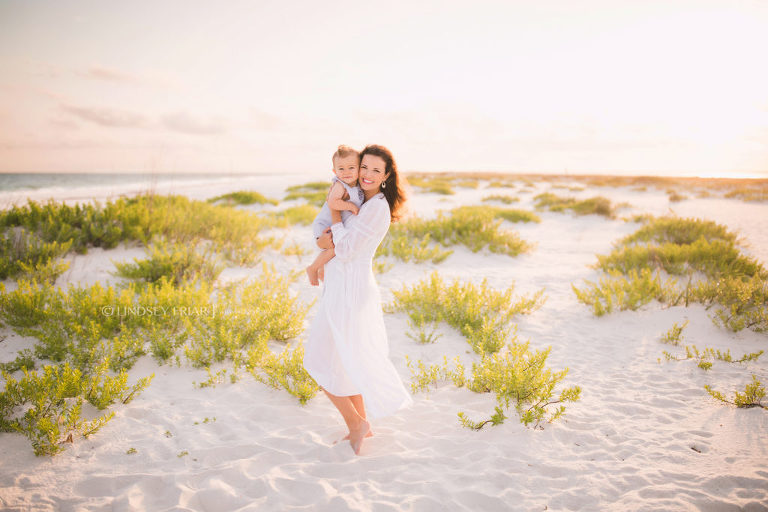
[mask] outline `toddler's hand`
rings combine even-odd
[[[359,207],[357,207],[354,203],[350,203],[350,210],[349,210],[352,214],[357,215],[359,211]]]

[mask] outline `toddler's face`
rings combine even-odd
[[[337,157],[334,161],[334,172],[339,179],[345,183],[352,186],[356,185],[358,179],[359,169],[359,161],[357,155],[349,155],[345,157]]]

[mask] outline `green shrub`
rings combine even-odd
[[[61,242],[55,241],[47,242],[23,229],[8,229],[0,239],[0,279],[5,279],[16,276],[21,273],[25,273],[31,276],[43,277],[49,280],[53,280],[65,270],[69,265],[53,264],[52,260],[66,254],[72,245],[72,240]]]
[[[440,263],[453,253],[453,251],[440,249],[440,246],[430,244],[431,238],[431,233],[427,232],[420,238],[409,235],[408,228],[401,223],[393,225],[386,237],[377,249],[376,256],[394,256],[404,262],[412,261],[415,263],[421,263],[426,261],[430,261],[435,264]]]
[[[294,225],[311,225],[320,210],[311,204],[302,204],[291,207],[275,212],[271,212],[271,213],[276,221],[277,226],[282,227]]]
[[[686,320],[681,326],[676,323],[674,323],[672,328],[663,335],[662,334],[661,341],[662,343],[674,345],[679,345],[682,340],[682,333],[685,328],[688,324],[690,320]]]
[[[424,178],[416,176],[409,176],[407,179],[408,183],[412,186],[420,188],[424,191],[446,195],[451,195],[455,193],[451,185],[450,180],[443,177],[438,177]]]
[[[415,284],[409,289],[407,285],[400,290],[393,291],[394,299],[392,303],[385,306],[388,312],[404,311],[408,313],[410,320],[415,327],[420,328],[426,323],[444,321],[461,332],[467,337],[475,352],[494,352],[500,349],[508,337],[512,335],[510,324],[513,317],[518,314],[527,314],[539,308],[544,302],[543,289],[529,297],[524,296],[514,301],[514,285],[504,291],[497,291],[489,287],[486,279],[478,286],[471,283],[463,283],[458,279],[446,284],[436,271],[427,278]]]
[[[492,194],[494,195],[485,196],[482,200],[483,202],[496,201],[501,202],[505,204],[510,204],[519,201],[519,198],[507,195],[499,194]]]
[[[681,218],[653,218],[634,233],[621,240],[610,254],[597,256],[597,267],[620,279],[601,279],[600,284],[588,283],[584,290],[571,286],[580,301],[593,307],[595,314],[599,315],[612,311],[615,303],[626,304],[618,309],[634,309],[634,305],[641,305],[654,298],[674,306],[682,301],[687,306],[692,302],[701,302],[709,308],[716,307],[713,322],[734,331],[747,328],[760,332],[768,330],[768,272],[756,259],[743,255],[736,245],[736,236],[714,222]],[[670,275],[688,275],[688,283],[684,289],[678,291],[672,278],[663,283],[659,275],[651,279],[652,270],[663,270]],[[691,286],[695,274],[702,275],[705,279]],[[632,297],[626,295],[631,289],[639,292]]]
[[[715,390],[710,386],[706,384],[705,388],[712,397],[722,402],[734,405],[740,408],[746,408],[759,407],[768,410],[768,406],[762,402],[766,395],[765,387],[761,385],[761,383],[753,373],[751,383],[747,384],[743,394],[736,391],[732,400],[730,400],[721,392]]]
[[[305,199],[308,204],[318,207],[322,207],[325,202],[331,186],[331,182],[310,182],[305,184],[292,186],[286,189],[287,194],[283,200]]]
[[[621,240],[618,245],[627,245],[638,242],[670,243],[680,245],[691,244],[702,238],[710,242],[719,241],[731,243],[736,243],[736,235],[728,231],[726,227],[713,221],[691,218],[667,217],[644,217],[643,220],[649,220],[646,224],[632,234]]]
[[[141,379],[135,386],[126,385],[127,376],[124,371],[113,377],[106,375],[107,364],[101,364],[93,374],[86,376],[80,370],[65,364],[63,366],[45,365],[41,372],[33,373],[23,368],[24,377],[20,380],[14,379],[9,373],[3,372],[6,387],[0,394],[0,429],[4,432],[21,432],[31,440],[36,455],[53,455],[63,450],[62,443],[73,442],[73,434],[79,434],[86,438],[96,432],[114,416],[114,411],[89,421],[81,419],[82,404],[85,399],[101,410],[118,401],[128,403],[150,383],[155,374]]]
[[[614,208],[610,201],[606,198],[599,196],[583,200],[578,200],[574,198],[566,198],[550,193],[543,193],[534,197],[536,209],[549,209],[550,211],[559,212],[568,209],[579,215],[596,214],[610,218],[614,218]]]
[[[626,276],[613,272],[612,277],[600,278],[597,284],[589,281],[585,282],[584,288],[580,289],[572,284],[572,288],[579,301],[593,308],[594,316],[600,316],[618,310],[635,310],[655,299],[665,303],[675,293],[674,282],[663,283],[658,273],[654,275],[650,269],[644,268],[639,271],[631,269]]]
[[[226,204],[237,204],[241,205],[260,204],[268,204],[277,205],[279,201],[265,197],[261,193],[254,191],[237,191],[213,197],[206,200],[210,203],[221,201]]]
[[[290,344],[288,344],[280,354],[275,354],[265,345],[254,346],[248,351],[246,366],[247,370],[259,381],[277,389],[284,389],[297,398],[302,405],[308,401],[319,391],[319,387],[303,367],[304,348],[300,343],[295,349],[291,350]]]
[[[702,352],[694,345],[686,345],[684,348],[686,353],[684,357],[678,357],[666,351],[663,352],[664,356],[667,361],[681,361],[689,359],[693,359],[697,362],[697,366],[705,370],[711,369],[712,365],[711,360],[717,360],[729,363],[738,363],[758,360],[757,359],[763,354],[763,350],[753,353],[744,354],[741,358],[734,360],[731,355],[729,349],[724,352],[710,348],[705,348]]]
[[[320,181],[316,181],[298,185],[290,186],[285,190],[288,192],[302,192],[323,191],[327,192],[331,186],[330,182]]]
[[[186,281],[201,279],[214,281],[224,268],[219,258],[214,259],[215,255],[211,254],[210,248],[201,254],[193,244],[171,243],[166,240],[159,239],[150,246],[148,259],[134,258],[134,263],[126,263],[114,262],[119,275],[132,279],[138,279],[150,282],[155,282],[164,277],[168,278],[173,284],[178,285]]]
[[[543,421],[551,422],[561,417],[565,410],[565,406],[559,404],[576,401],[580,396],[580,388],[575,386],[564,389],[555,398],[555,388],[566,376],[568,369],[557,372],[553,372],[545,366],[551,348],[532,351],[527,343],[507,343],[503,350],[493,353],[483,353],[479,363],[473,363],[470,377],[465,376],[465,367],[459,362],[458,356],[454,361],[454,368],[448,368],[448,361],[446,356],[442,365],[433,365],[427,366],[419,360],[416,369],[409,357],[405,360],[412,374],[411,391],[426,390],[431,385],[443,380],[452,382],[458,387],[466,387],[473,392],[482,393],[490,392],[494,394],[497,402],[494,414],[488,419],[481,421],[473,421],[463,412],[458,413],[461,424],[468,428],[478,430],[489,423],[495,426],[502,423],[506,419],[505,410],[513,406],[522,424],[538,426]]]

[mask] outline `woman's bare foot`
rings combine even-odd
[[[314,286],[318,286],[319,284],[318,277],[318,273],[317,269],[310,265],[310,266],[306,267],[306,271],[311,285]]]
[[[372,431],[373,430],[369,430],[367,434],[365,436],[366,438],[371,437],[374,435]],[[341,440],[347,440],[350,438],[350,434],[349,433]]]
[[[350,430],[350,444],[354,450],[355,454],[359,454],[363,441],[367,434],[370,430],[370,425],[367,421],[363,419],[358,425],[357,427]]]

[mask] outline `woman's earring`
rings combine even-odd
[[[383,182],[382,183],[381,188],[386,188],[386,181],[385,181]]]

